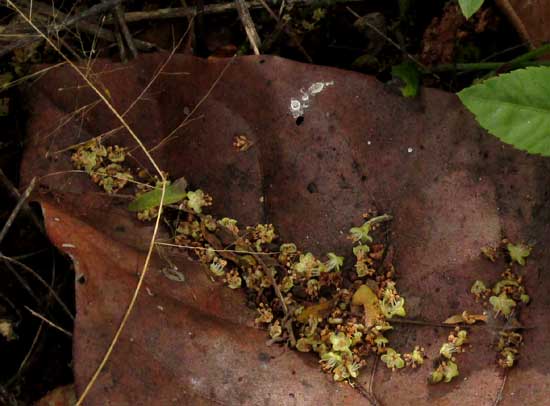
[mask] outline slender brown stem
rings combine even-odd
[[[139,55],[133,38],[126,23],[123,9],[121,4],[118,4],[114,10],[117,21],[120,28],[123,36],[128,47],[131,53],[133,58],[135,58]]]
[[[248,6],[244,0],[235,0],[236,7],[242,24],[244,28],[247,35],[248,40],[253,50],[255,55],[259,55],[260,53],[261,42],[248,8]]]
[[[34,187],[36,182],[36,176],[31,181],[29,185],[19,199],[18,203],[17,203],[0,232],[0,244],[1,244],[18,214],[24,206]]]

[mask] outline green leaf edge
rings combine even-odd
[[[474,116],[479,125],[501,141],[519,150],[535,155],[550,156],[550,130],[546,136],[546,143],[543,136],[525,138],[523,134],[515,134],[512,129],[505,134],[496,133],[486,122],[486,118],[480,116],[471,103],[472,100],[483,101],[494,101],[494,99],[473,96],[472,93],[476,93],[481,87],[486,87],[488,83],[494,83],[500,81],[505,82],[512,75],[527,75],[531,74],[547,73],[550,81],[550,67],[527,67],[529,68],[518,69],[513,71],[487,80],[481,83],[470,86],[457,93],[457,95],[463,104]],[[526,105],[507,102],[501,102],[502,104],[512,106],[518,106],[526,110],[531,110],[545,114],[550,115],[550,108],[546,109]],[[548,96],[550,100],[550,92]]]
[[[458,0],[459,5],[462,13],[466,19],[468,19],[473,15],[480,9],[484,2],[484,0],[463,0]],[[480,3],[476,4],[477,1]]]

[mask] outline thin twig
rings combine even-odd
[[[419,61],[419,60],[409,53],[407,52],[398,44],[374,25],[370,23],[366,18],[362,22],[397,49],[418,66],[425,72],[430,72],[430,69]],[[361,16],[348,6],[345,8],[353,15],[357,18],[361,18]]]
[[[505,369],[503,378],[500,386],[496,396],[493,403],[493,406],[498,406],[498,405],[501,401],[503,399],[503,395],[505,386],[507,379],[508,373],[508,369]]]
[[[155,242],[156,245],[173,247],[186,249],[193,250],[210,250],[213,252],[230,252],[239,254],[260,255],[271,255],[278,254],[281,252],[259,252],[242,250],[220,249],[214,249],[210,247],[198,247],[183,245],[174,244],[161,242]]]
[[[192,116],[211,94],[224,75],[227,70],[234,61],[236,56],[233,56],[227,63],[209,89],[206,93],[193,108],[183,121],[175,128],[155,146],[150,149],[149,152],[152,152],[159,148],[164,144],[170,141],[171,139],[178,130],[186,125],[190,121]]]
[[[0,259],[8,262],[17,265],[29,273],[44,286],[55,299],[69,317],[74,321],[74,317],[71,312],[52,287],[37,273],[31,268],[19,261],[10,257],[0,254]]]
[[[185,52],[183,53],[189,53],[193,54],[193,50],[195,47],[196,42],[195,27],[194,16],[195,15],[186,17],[188,25],[188,30],[190,30],[190,34],[187,41],[185,48]],[[188,7],[186,0],[180,0],[181,5],[184,7]]]
[[[121,62],[124,63],[128,62],[128,58],[126,56],[126,49],[124,46],[124,41],[122,38],[121,30],[119,25],[117,24],[118,29],[114,31],[115,34],[116,44],[118,48],[118,55],[120,59]]]
[[[533,40],[530,35],[521,18],[517,14],[514,8],[510,3],[509,0],[496,0],[497,4],[501,9],[508,17],[510,21],[522,39],[530,44],[531,47],[534,47]]]
[[[116,36],[114,32],[108,29],[102,28],[90,22],[81,20],[80,16],[70,18],[64,13],[50,6],[38,2],[34,2],[34,9],[35,13],[49,16],[54,15],[63,21],[63,22],[48,26],[36,26],[42,32],[46,32],[46,37],[56,32],[67,29],[74,25],[80,31],[90,34],[107,41],[116,42]],[[23,47],[35,42],[44,39],[40,36],[30,36],[18,41],[13,42],[0,49],[0,57],[7,55],[15,49]],[[142,40],[134,40],[135,44],[138,49],[142,51],[150,51],[158,48],[156,45]],[[10,0],[7,5],[14,3]],[[96,10],[106,11],[103,9],[94,9]]]
[[[34,316],[40,319],[45,322],[45,323],[58,330],[70,337],[72,337],[72,333],[55,324],[44,316],[36,312],[25,305],[24,307]]]
[[[244,0],[235,0],[236,7],[242,24],[244,28],[247,35],[248,40],[256,56],[260,54],[261,41],[256,29],[248,8]]]
[[[68,26],[73,25],[80,21],[109,11],[114,8],[121,3],[121,0],[105,0],[93,6],[77,15],[65,18],[65,20],[62,24],[62,26]],[[58,29],[56,25],[54,28]]]
[[[374,393],[373,387],[374,383],[374,379],[378,363],[379,358],[375,355],[375,358],[373,366],[369,380],[368,389],[369,393],[376,399]]]
[[[70,44],[65,41],[65,39],[60,37],[58,39],[61,45],[70,53],[71,53],[77,62],[82,62],[82,57],[77,51],[72,48]]]
[[[41,301],[31,288],[26,281],[12,265],[9,261],[5,260],[4,264],[5,264],[6,267],[18,281],[23,287],[31,297],[32,297],[36,304],[40,304],[42,302]],[[1,251],[0,255],[2,255]]]
[[[358,382],[354,380],[354,386],[357,390],[364,398],[368,400],[371,405],[372,406],[379,406],[380,404],[376,398],[365,388]]]
[[[122,63],[127,63],[127,60],[126,51],[123,39],[121,33],[122,29],[118,23],[119,22],[117,22],[115,31],[114,32],[115,37],[118,49],[119,49],[119,57]]]
[[[281,303],[284,312],[285,318],[288,316],[288,309],[281,291],[276,281],[274,276],[273,271],[270,267],[268,267],[260,256],[253,254],[254,257],[260,264],[264,269],[268,276],[270,280],[275,293]]]
[[[36,181],[36,177],[34,177],[25,191],[12,211],[0,233],[0,244],[1,244],[18,214],[24,205],[26,201],[32,192],[34,188]]]
[[[190,31],[192,24],[190,23],[178,42],[173,48],[169,55],[157,70],[151,79],[148,83],[140,93],[132,102],[128,107],[122,114],[123,117],[127,115],[141,98],[143,97],[166,67],[172,59],[176,51],[180,46],[184,39]]]
[[[171,19],[196,16],[200,14],[211,14],[222,13],[236,9],[236,4],[233,2],[230,3],[220,4],[212,4],[206,5],[200,10],[196,7],[185,7],[167,8],[148,11],[143,11],[125,12],[125,19],[128,23],[146,20]],[[260,8],[261,6],[260,2],[256,0],[247,3],[249,8]],[[111,19],[107,19],[106,24],[113,23],[115,22]]]
[[[18,201],[21,201],[21,195],[17,189],[0,168],[0,183],[5,187],[12,197]],[[23,199],[23,204],[22,209],[24,214],[28,216],[33,223],[40,232],[44,233],[44,229],[42,223],[35,214],[30,207],[25,199]]]
[[[207,4],[202,7],[184,7],[166,8],[149,11],[134,11],[125,13],[125,19],[128,23],[148,20],[171,19],[193,16],[210,14],[223,13],[229,11],[235,10],[237,6],[235,2],[220,4]],[[246,1],[249,10],[263,7],[259,0]],[[307,6],[311,4],[311,0],[293,0],[291,4]],[[364,2],[364,0],[335,0],[334,3],[359,3]],[[106,21],[107,24],[114,24],[114,20],[108,18]]]
[[[277,14],[273,12],[265,0],[259,0],[264,8],[268,13],[277,23],[276,29],[280,29],[284,31],[291,39],[294,43],[298,49],[304,56],[309,63],[313,63],[313,60],[302,45],[299,38],[292,29],[288,26],[286,22],[281,20]],[[264,41],[264,47],[267,45]]]
[[[121,30],[127,45],[134,59],[138,57],[138,52],[133,38],[126,23],[123,9],[121,4],[117,4],[114,9],[117,21],[119,26]]]
[[[550,66],[550,61],[527,61],[525,62],[517,63],[512,65],[506,62],[489,62],[469,63],[447,64],[438,65],[431,69],[432,72],[464,71],[496,70],[504,67],[515,68],[522,68],[530,66]]]
[[[43,329],[44,321],[45,320],[41,320],[41,321],[38,328],[30,347],[22,361],[17,371],[14,375],[8,382],[12,382],[20,375],[27,363],[37,343]]]

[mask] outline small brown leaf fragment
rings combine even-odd
[[[435,17],[425,31],[423,35],[420,59],[423,64],[430,66],[440,63],[451,63],[454,58],[459,30],[466,20],[462,14],[457,4],[449,3],[444,9],[441,18]]]
[[[481,249],[481,253],[488,259],[492,262],[495,262],[497,257],[497,252],[495,248],[493,247],[488,246],[486,247],[482,247]]]
[[[1,319],[0,322],[0,335],[2,335],[6,340],[7,341],[11,341],[17,338],[15,334],[13,329],[13,325],[11,321],[5,319]]]
[[[236,135],[233,140],[233,146],[238,150],[241,152],[244,152],[248,150],[253,144],[244,133],[239,135]]]

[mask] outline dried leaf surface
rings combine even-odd
[[[454,95],[424,88],[419,99],[405,99],[389,91],[373,78],[330,68],[300,64],[274,57],[244,57],[235,60],[186,126],[176,132],[177,137],[153,150],[156,161],[176,179],[184,175],[192,187],[199,187],[214,196],[213,214],[237,218],[242,223],[273,222],[284,241],[291,241],[316,254],[331,251],[352,256],[347,229],[361,223],[361,214],[373,208],[394,215],[387,241],[393,245],[400,293],[407,299],[407,317],[438,321],[466,310],[482,313],[469,292],[474,280],[497,281],[503,264],[494,264],[480,256],[481,246],[497,246],[503,236],[535,246],[522,270],[532,303],[521,317],[521,324],[534,327],[526,332],[520,363],[508,375],[502,404],[545,404],[550,383],[547,367],[550,363],[548,300],[550,252],[543,249],[549,242],[548,161],[513,150],[482,131]],[[109,363],[88,398],[88,405],[182,404],[241,404],[245,405],[362,404],[368,401],[348,386],[331,382],[331,376],[320,373],[315,356],[265,344],[267,334],[253,327],[254,311],[247,308],[245,296],[212,282],[202,267],[186,260],[183,253],[165,250],[152,266],[136,308]],[[75,110],[98,100],[69,69],[52,70],[29,91],[28,144],[22,166],[23,183],[33,176],[43,176],[37,200],[41,201],[50,238],[73,258],[81,283],[77,283],[77,315],[74,346],[76,390],[81,392],[108,346],[135,286],[151,230],[126,209],[129,200],[101,194],[85,174],[70,172],[70,152],[56,152],[120,126],[114,117],[100,104],[70,116]],[[393,373],[380,364],[374,374],[374,391],[382,404],[446,405],[492,405],[502,382],[502,374],[495,366],[492,323],[472,327],[470,334],[472,349],[459,356],[460,378],[449,384],[427,386],[430,361],[418,370]],[[228,61],[199,59],[176,55],[147,93],[125,117],[150,149],[180,124],[205,95]],[[125,66],[97,60],[93,79],[108,91],[116,107],[124,112],[143,89],[167,55],[146,55]],[[424,345],[429,360],[437,357],[440,345],[446,340],[449,329],[400,324],[388,335],[394,349],[403,353]],[[314,83],[326,84],[301,111],[303,122],[290,112],[291,99],[300,99]],[[163,257],[168,255],[186,279],[178,284],[162,275]],[[244,133],[254,146],[244,153],[233,147],[234,136]],[[107,140],[134,148],[129,136],[121,130]],[[145,166],[146,160],[137,148],[134,152],[135,166]],[[367,383],[372,361],[361,376]]]

